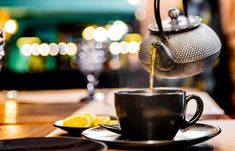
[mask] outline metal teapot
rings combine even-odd
[[[5,43],[5,39],[4,32],[1,28],[0,31],[0,71],[3,65],[3,58],[5,54],[4,49]]]
[[[215,59],[219,56],[221,47],[221,43],[218,37],[214,31],[208,26],[202,23],[202,19],[198,16],[188,15],[187,8],[187,0],[183,0],[184,15],[180,15],[180,11],[176,8],[170,9],[168,13],[169,19],[162,21],[160,15],[160,0],[154,0],[154,10],[156,22],[149,25],[149,32],[144,38],[141,44],[139,54],[139,60],[146,70],[150,71],[151,55],[150,57],[151,46],[156,48],[155,75],[156,76],[166,78],[183,78],[192,76],[198,74],[202,72],[209,67],[213,66]]]

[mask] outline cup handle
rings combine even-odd
[[[188,127],[194,124],[198,121],[201,116],[203,111],[204,105],[202,99],[198,96],[193,94],[191,95],[186,96],[186,108],[188,103],[190,100],[195,100],[197,104],[197,108],[195,113],[192,118],[188,121],[187,122],[184,118],[185,121],[183,125],[180,127],[183,129]],[[186,117],[186,112],[185,115]]]

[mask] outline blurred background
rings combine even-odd
[[[148,31],[148,24],[154,22],[153,5],[153,0],[42,0],[38,1],[24,0],[0,0],[0,28],[4,30],[5,34],[5,55],[2,61],[3,65],[0,75],[0,90],[26,90],[59,89],[85,88],[90,77],[87,74],[88,70],[95,73],[97,80],[97,87],[102,88],[133,87],[138,87],[145,88],[149,86],[149,75],[140,64],[138,58],[139,47],[143,37]],[[235,30],[235,26],[232,22],[235,18],[235,13],[233,12],[234,2],[227,0],[224,2],[217,0],[189,0],[189,14],[198,15],[202,17],[204,22],[214,29],[219,36],[223,44],[220,56],[212,68],[199,75],[183,79],[176,79],[172,80],[156,78],[155,86],[172,86],[193,87],[209,93],[228,114],[233,114],[235,110],[235,93],[234,84],[235,84],[233,51],[235,47],[233,40]],[[181,1],[175,0],[165,0],[161,2],[161,12],[162,18],[167,17],[168,8],[175,6],[182,9],[182,5]],[[86,53],[78,53],[91,47],[99,52],[91,58],[86,58]],[[95,64],[87,64],[95,60]],[[99,67],[99,63],[102,63],[102,67]]]

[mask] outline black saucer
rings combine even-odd
[[[183,148],[202,142],[207,140],[217,135],[222,131],[219,127],[211,126],[213,125],[201,124],[198,123],[194,125],[185,130],[180,130],[177,134],[173,140],[159,140],[161,141],[156,140],[136,141],[129,140],[125,139],[122,135],[114,133],[108,130],[101,127],[96,127],[88,129],[82,132],[82,137],[88,139],[99,141],[106,143],[109,147],[114,148],[135,149],[150,149],[163,148],[167,148],[178,147]]]
[[[70,134],[68,135],[75,136],[81,136],[81,132],[89,128],[92,128],[90,127],[85,127],[87,128],[83,127],[74,127],[64,126],[63,124],[63,120],[59,120],[55,122],[54,125],[54,126],[63,130],[68,131],[66,132]]]
[[[107,150],[107,146],[103,143],[98,142],[90,140],[86,140],[77,138],[61,137],[34,137],[30,138],[20,138],[16,139],[0,140],[0,150],[3,151],[55,151],[53,150],[62,151],[105,151]]]

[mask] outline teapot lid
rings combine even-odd
[[[171,8],[168,12],[168,16],[171,17],[167,19],[163,21],[162,20],[163,31],[166,33],[173,33],[182,32],[186,31],[191,30],[199,26],[202,22],[202,18],[198,16],[194,16],[190,15],[187,17],[183,15],[180,15],[180,13],[179,9],[175,8]],[[155,23],[153,23],[149,25],[148,29],[153,33],[158,33],[160,32],[157,24]]]

